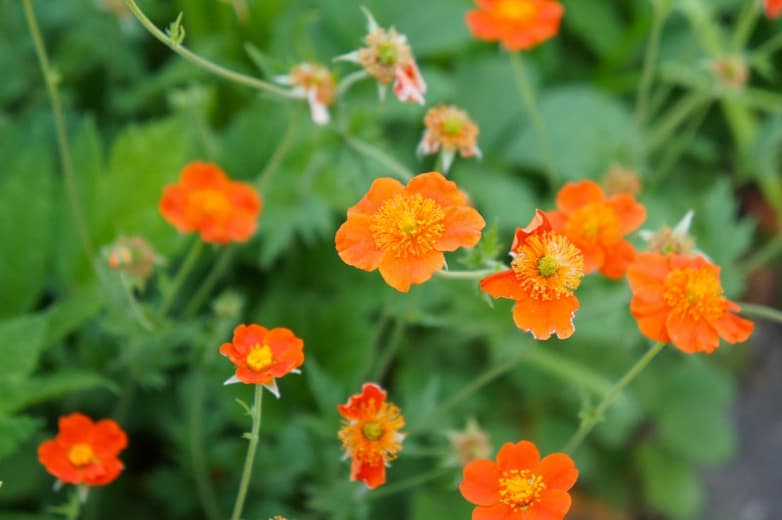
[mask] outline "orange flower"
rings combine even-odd
[[[568,492],[577,480],[578,472],[572,459],[564,453],[553,453],[541,459],[536,446],[530,441],[521,441],[515,444],[509,442],[502,446],[497,455],[497,462],[484,459],[471,462],[463,470],[464,479],[459,487],[464,498],[477,506],[473,511],[472,520],[562,520],[570,509],[571,498]]]
[[[118,477],[124,466],[118,458],[118,454],[127,447],[127,436],[118,424],[109,418],[94,422],[82,413],[74,413],[59,418],[59,430],[57,436],[40,444],[38,448],[38,459],[48,472],[64,483],[80,485],[97,486],[109,484]]]
[[[346,405],[338,405],[337,409],[344,419],[343,426],[338,433],[347,457],[351,458],[351,481],[363,481],[371,490],[386,482],[386,464],[395,459],[405,435],[397,431],[406,425],[404,419],[397,405],[386,401],[386,392],[375,383],[364,383],[361,394],[351,396]]]
[[[466,112],[452,105],[442,105],[428,110],[425,116],[424,121],[426,128],[417,150],[419,155],[438,153],[442,148],[442,157],[443,171],[447,173],[457,150],[464,158],[474,156],[481,157],[481,151],[477,145],[477,139],[479,132],[478,126],[472,121]]]
[[[261,198],[251,185],[240,181],[231,181],[217,165],[201,162],[192,162],[183,169],[179,183],[166,186],[159,207],[164,218],[181,232],[198,231],[205,242],[224,244],[234,241],[243,242],[249,240],[257,227],[257,219],[261,209]]]
[[[299,373],[298,369],[304,362],[303,341],[294,335],[292,331],[286,328],[276,328],[270,329],[254,324],[237,326],[234,331],[232,342],[222,344],[219,350],[221,355],[226,356],[236,367],[235,375],[228,379],[225,384],[241,382],[248,384],[261,384],[279,398],[279,393],[275,378],[279,378],[291,372]]]
[[[764,0],[766,15],[770,18],[776,18],[782,15],[782,0]]]
[[[467,13],[466,22],[473,35],[477,38],[488,41],[500,41],[508,51],[527,50],[556,35],[564,12],[563,6],[555,0],[475,0],[478,8]]]
[[[629,264],[635,257],[636,251],[632,244],[622,237],[641,226],[646,217],[646,209],[629,194],[622,193],[607,197],[601,187],[592,180],[567,183],[560,191],[557,197],[557,206],[559,210],[546,213],[554,230],[564,234],[582,251],[584,258],[584,270],[587,274],[597,269],[608,278],[617,279],[623,276]]]
[[[685,256],[676,254],[662,255],[654,253],[642,253],[628,269],[627,276],[633,295],[630,306],[631,311],[644,335],[654,340],[672,343],[685,353],[703,352],[712,353],[718,346],[720,337],[729,343],[746,342],[754,327],[753,323],[732,313],[740,310],[738,305],[724,297],[720,279],[720,268],[700,256]]]
[[[583,257],[580,251],[564,236],[554,231],[542,210],[536,210],[536,215],[526,228],[517,230],[511,250],[512,260],[511,269],[488,276],[481,280],[480,288],[495,298],[506,298],[517,300],[513,310],[514,323],[522,330],[531,332],[536,339],[547,340],[554,332],[561,340],[569,337],[574,333],[573,316],[580,305],[573,292],[580,284],[583,273]]]
[[[289,75],[281,76],[276,79],[279,83],[292,86],[294,95],[304,98],[308,101],[313,122],[320,125],[327,124],[330,119],[328,109],[334,102],[336,91],[334,75],[328,68],[321,65],[306,63],[302,63],[293,67]]]
[[[368,193],[354,206],[347,210],[347,221],[338,229],[335,240],[337,252],[345,263],[366,271],[379,270],[381,275],[389,285],[402,292],[407,292],[411,285],[425,282],[445,264],[444,251],[455,251],[458,247],[471,247],[478,243],[485,221],[476,210],[468,206],[468,197],[459,190],[454,182],[446,180],[439,172],[418,174],[405,186],[393,178],[379,178],[374,181]]]

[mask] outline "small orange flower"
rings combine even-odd
[[[477,145],[477,139],[479,132],[478,126],[472,121],[466,112],[452,105],[442,105],[428,110],[423,121],[426,128],[417,150],[420,155],[436,153],[442,149],[442,157],[443,171],[447,173],[457,151],[465,158],[474,156],[481,157],[481,151]]]
[[[606,277],[614,279],[621,278],[636,255],[636,251],[632,244],[622,237],[641,226],[646,217],[646,209],[629,194],[622,193],[607,197],[601,187],[592,180],[567,183],[559,192],[557,198],[557,206],[559,210],[546,213],[554,230],[564,234],[582,251],[584,258],[584,270],[587,274],[597,269]]]
[[[48,472],[64,483],[93,486],[107,485],[118,477],[124,466],[118,458],[118,454],[127,447],[127,436],[120,426],[112,419],[105,419],[95,422],[82,413],[75,413],[59,418],[59,430],[57,436],[40,444],[38,448],[38,459]]]
[[[509,442],[503,445],[497,454],[496,462],[484,459],[471,462],[463,470],[464,479],[459,487],[464,498],[477,506],[473,511],[472,520],[562,520],[571,508],[570,490],[578,478],[578,472],[572,459],[564,453],[553,453],[541,459],[535,444],[528,441],[521,441],[515,444]]]
[[[308,63],[302,63],[293,67],[289,75],[277,77],[278,82],[291,86],[295,95],[308,101],[313,122],[320,125],[328,124],[330,118],[328,107],[333,105],[336,92],[336,87],[333,73],[325,66]]]
[[[337,409],[344,419],[343,426],[338,433],[338,437],[342,442],[342,448],[351,460],[351,481],[363,481],[371,490],[386,482],[386,464],[395,459],[405,435],[397,431],[406,425],[398,406],[386,401],[386,391],[374,383],[364,383],[361,394],[352,395],[345,405],[338,405]]]
[[[564,12],[563,6],[555,0],[475,0],[478,8],[467,13],[466,22],[474,37],[489,41],[500,41],[507,50],[512,51],[529,49],[554,36],[558,33],[560,22]]]
[[[763,0],[766,14],[768,17],[773,19],[779,17],[782,13],[782,0]]]
[[[652,253],[642,253],[628,269],[627,276],[633,295],[630,306],[631,311],[644,335],[654,340],[671,343],[685,353],[705,352],[711,354],[718,346],[720,337],[731,344],[746,341],[752,333],[755,324],[732,313],[740,310],[738,305],[724,297],[720,279],[720,268],[700,256],[687,256],[675,254],[663,255]]]
[[[179,183],[166,186],[159,207],[164,218],[181,232],[198,231],[205,242],[226,244],[232,241],[243,242],[249,240],[257,226],[257,220],[262,205],[260,196],[251,185],[243,182],[230,180],[218,165],[202,162],[192,162],[183,169]]]
[[[570,337],[575,330],[572,322],[575,311],[579,308],[579,303],[573,292],[580,284],[583,273],[583,257],[580,251],[564,236],[554,231],[542,210],[536,210],[536,215],[526,228],[517,230],[511,250],[512,260],[511,269],[484,277],[480,283],[481,289],[495,298],[506,298],[517,300],[513,310],[514,323],[522,330],[531,332],[537,340],[547,340],[554,332],[560,340]]]
[[[279,398],[279,391],[275,380],[291,372],[299,373],[298,369],[304,362],[303,341],[294,335],[292,331],[286,328],[276,328],[270,329],[254,324],[237,326],[234,331],[232,342],[222,344],[219,350],[221,355],[226,356],[236,367],[235,375],[228,379],[224,384],[230,384],[240,382],[248,384],[261,384]]]
[[[460,247],[471,247],[478,243],[485,221],[476,210],[468,206],[468,197],[458,189],[455,183],[444,178],[439,172],[418,174],[405,186],[393,178],[379,178],[374,181],[368,193],[354,206],[347,210],[347,220],[338,230],[335,238],[336,248],[341,259],[348,264],[366,271],[378,269],[383,278],[389,285],[402,292],[407,292],[412,284],[423,283],[444,266],[445,260],[443,252],[455,250]]]

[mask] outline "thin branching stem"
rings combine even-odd
[[[240,520],[242,513],[251,477],[255,456],[256,449],[258,444],[262,413],[262,406],[263,386],[259,384],[255,384],[255,391],[254,404],[251,410],[252,414],[252,429],[250,433],[245,435],[249,442],[243,470],[236,500],[231,518],[231,520]]]

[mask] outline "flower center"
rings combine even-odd
[[[377,422],[366,422],[362,428],[362,432],[365,438],[371,441],[375,441],[381,438],[384,432],[383,426]]]
[[[580,285],[580,281],[583,275],[583,256],[580,250],[570,243],[566,237],[557,233],[550,231],[542,234],[533,235],[528,237],[523,245],[515,252],[515,256],[511,263],[512,268],[521,285],[534,300],[553,300],[570,294]]]
[[[424,255],[430,252],[434,249],[436,241],[442,236],[445,228],[443,223],[445,213],[438,203],[432,199],[426,198],[419,194],[407,197],[398,195],[386,201],[373,217],[373,221],[370,225],[370,231],[378,248],[388,252],[397,257],[416,257]]]
[[[452,136],[459,134],[462,130],[463,126],[463,122],[461,118],[456,116],[450,116],[445,118],[442,124],[442,130],[444,134]]]
[[[603,244],[608,245],[615,243],[621,239],[621,230],[619,220],[611,207],[601,203],[591,203],[573,213],[568,220],[566,235],[572,237],[579,237],[586,244]]]
[[[698,269],[691,267],[677,269],[669,273],[663,281],[663,297],[666,303],[674,310],[684,314],[697,321],[702,319],[706,321],[713,321],[719,318],[725,311],[726,303],[721,285],[717,276],[713,271],[702,268]]]
[[[217,190],[208,189],[195,192],[190,195],[190,204],[196,214],[202,218],[220,218],[231,213],[232,209],[232,205],[230,200],[224,192]]]
[[[78,443],[73,445],[68,452],[68,460],[75,466],[80,467],[88,464],[94,460],[94,453],[90,445],[86,443]]]
[[[247,366],[252,370],[256,372],[259,372],[266,369],[272,365],[274,360],[271,349],[268,345],[264,344],[265,345],[254,344],[251,348],[247,356],[246,361]]]
[[[396,46],[391,42],[382,44],[377,47],[377,53],[378,59],[383,65],[388,66],[395,64],[398,58],[398,54]]]
[[[526,469],[523,470],[513,469],[502,473],[499,480],[500,494],[501,501],[508,505],[515,512],[525,509],[534,503],[540,502],[541,498],[541,493],[546,489],[546,485],[543,481],[542,477]]]
[[[520,22],[529,20],[535,17],[537,13],[537,9],[535,5],[528,0],[502,0],[498,6],[498,14],[500,18]]]

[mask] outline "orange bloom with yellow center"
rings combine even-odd
[[[347,220],[337,231],[335,241],[338,254],[345,263],[366,271],[379,270],[382,277],[389,285],[402,292],[407,292],[412,284],[423,283],[444,266],[445,260],[443,252],[455,250],[460,247],[471,247],[478,243],[485,221],[476,210],[468,206],[468,197],[458,189],[455,183],[444,178],[439,172],[419,174],[405,186],[393,178],[376,178],[365,197],[347,211]]]
[[[636,251],[632,244],[623,237],[640,227],[646,217],[646,211],[643,205],[639,204],[631,194],[621,193],[607,197],[601,187],[592,180],[584,181],[567,183],[559,192],[557,198],[558,211],[546,212],[554,230],[562,233],[580,249],[584,257],[584,272],[589,273],[597,269],[606,277],[614,279],[621,278],[636,255]]]
[[[475,0],[478,8],[467,13],[466,22],[473,36],[480,39],[490,41],[500,41],[507,50],[512,51],[529,49],[556,35],[564,12],[563,6],[555,0]]]
[[[234,241],[241,242],[247,241],[253,234],[257,226],[257,220],[262,205],[260,196],[250,184],[229,179],[217,165],[201,162],[192,162],[184,168],[178,183],[166,186],[159,207],[164,218],[181,232],[199,232],[203,241],[224,244]]]
[[[236,367],[235,375],[228,379],[225,384],[241,382],[248,384],[260,384],[264,386],[279,398],[279,392],[275,380],[291,372],[298,373],[298,369],[304,362],[303,341],[294,335],[292,331],[286,328],[276,328],[270,329],[254,324],[237,326],[234,331],[232,342],[222,344],[219,350],[222,355],[227,357]]]
[[[82,413],[74,413],[59,418],[59,430],[57,436],[40,444],[38,450],[38,459],[48,472],[64,483],[80,485],[97,486],[109,484],[118,477],[124,466],[118,458],[118,454],[127,447],[127,436],[118,424],[109,418],[94,422]]]
[[[386,464],[395,459],[405,435],[398,431],[406,424],[398,407],[386,401],[386,392],[375,383],[364,383],[361,394],[352,395],[345,405],[338,405],[337,409],[344,419],[343,426],[338,433],[338,437],[342,442],[342,448],[351,460],[351,481],[362,481],[371,489],[386,483]]]
[[[510,269],[482,278],[480,288],[495,298],[508,298],[516,301],[513,311],[514,322],[521,329],[532,333],[535,339],[547,340],[554,332],[561,340],[569,337],[574,333],[573,316],[580,305],[573,292],[580,284],[583,273],[583,257],[580,251],[564,236],[552,230],[551,225],[542,211],[537,209],[536,215],[526,228],[517,230],[511,250],[513,258]]]
[[[473,511],[472,520],[562,520],[571,507],[571,498],[568,492],[577,480],[578,472],[572,459],[564,453],[553,453],[541,459],[536,446],[530,441],[521,441],[515,444],[506,442],[499,450],[496,462],[484,459],[471,462],[463,470],[463,480],[459,487],[464,498],[477,506]]]
[[[770,18],[776,18],[782,15],[782,0],[764,0],[765,8],[766,15]]]
[[[642,253],[629,268],[627,276],[633,295],[630,309],[644,335],[654,340],[671,343],[685,353],[703,352],[712,353],[718,346],[720,337],[731,344],[746,341],[752,333],[755,324],[732,313],[740,310],[739,306],[724,296],[720,280],[720,268],[700,256],[687,256],[675,254],[664,255],[653,253]]]

